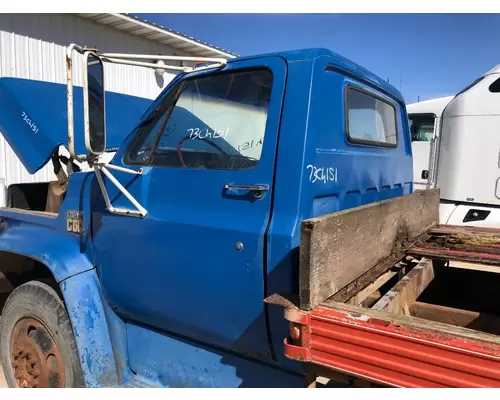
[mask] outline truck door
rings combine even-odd
[[[435,119],[434,115],[421,115],[415,114],[409,116],[412,145],[414,180],[415,189],[425,189],[429,183],[431,172],[431,164],[432,148],[435,138]]]
[[[181,81],[163,97],[153,114],[145,117],[142,124],[113,159],[113,164],[143,170],[140,176],[116,172],[116,177],[147,210],[145,219],[113,215],[106,211],[100,199],[93,218],[94,240],[97,263],[105,295],[116,312],[137,324],[142,324],[227,348],[266,357],[269,353],[264,307],[264,238],[272,210],[273,180],[279,124],[286,76],[286,63],[282,58],[271,57],[230,63],[220,72],[209,71],[193,73]],[[129,201],[118,193],[112,184],[106,183],[110,199],[115,207],[130,207]]]

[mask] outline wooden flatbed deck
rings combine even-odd
[[[304,362],[313,383],[319,377],[336,380],[340,373],[385,386],[402,387],[500,387],[500,298],[497,294],[500,284],[500,230],[459,226],[438,225],[439,191],[432,189],[305,221],[302,226],[300,269],[300,293],[295,300],[276,294],[266,299],[266,303],[282,305],[285,309],[285,318],[290,322],[290,333],[283,343],[287,358]]]
[[[297,305],[282,299],[281,303],[285,305],[285,317],[290,323],[290,336],[284,342],[286,357],[306,363],[313,378],[320,376],[334,379],[339,372],[383,385],[397,387],[500,387],[500,315],[495,315],[423,302],[418,300],[442,268],[450,269],[447,265],[448,260],[476,262],[476,272],[484,273],[484,279],[488,280],[495,265],[500,269],[499,254],[495,252],[500,244],[500,230],[450,226],[435,226],[405,251],[405,255],[400,262],[396,262],[376,279],[346,300],[344,295],[336,294],[311,310],[302,310]]]

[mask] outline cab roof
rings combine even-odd
[[[331,50],[324,48],[307,48],[305,49],[293,50],[280,52],[259,54],[255,55],[241,57],[228,60],[228,64],[243,60],[259,58],[268,56],[280,57],[286,60],[288,63],[304,61],[313,61],[317,58],[327,56],[331,58],[333,66],[346,73],[354,76],[371,83],[386,92],[393,97],[404,103],[404,100],[400,92],[393,86],[385,80],[356,63]]]
[[[446,107],[455,96],[445,96],[447,97],[442,97],[423,101],[407,105],[407,112],[409,115],[416,114],[433,114],[440,118],[443,112]]]

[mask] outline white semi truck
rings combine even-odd
[[[442,224],[500,227],[500,65],[497,65],[454,96],[439,98],[407,105],[407,110],[409,115],[414,163],[414,180],[416,189],[440,187],[441,196],[440,217]]]

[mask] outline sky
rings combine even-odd
[[[500,63],[500,51],[497,43],[500,33],[500,14],[133,14],[142,18],[238,54],[247,55],[314,47],[325,47],[338,53],[363,66],[392,84],[401,91],[407,104],[428,99],[455,94],[478,77]]]

